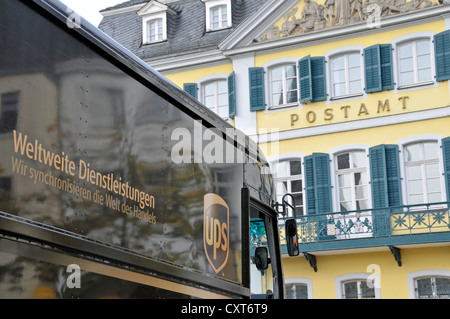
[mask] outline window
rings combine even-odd
[[[432,277],[421,278],[415,279],[415,297],[419,299],[450,299],[450,278],[443,277],[431,276]]]
[[[410,299],[450,299],[450,271],[441,269],[428,269],[424,270],[417,271],[407,274],[408,294]]]
[[[378,274],[376,274],[378,270],[374,267],[375,273],[371,274],[367,273],[354,273],[346,274],[339,276],[335,278],[335,291],[337,299],[381,299],[380,278]],[[368,270],[372,268],[368,268]]]
[[[286,284],[286,299],[308,299],[308,289],[307,284],[303,284],[297,283],[295,284]]]
[[[270,69],[270,84],[271,106],[275,107],[292,103],[296,103],[298,101],[297,76],[297,69],[295,64],[287,65],[277,66]]]
[[[342,153],[336,156],[336,171],[338,186],[340,212],[349,211],[369,208],[369,188],[368,181],[367,160],[366,151],[353,151],[351,152]]]
[[[411,85],[428,83],[433,81],[432,67],[431,43],[430,39],[419,39],[412,41],[404,42],[398,45],[397,55],[398,61],[398,74],[399,86],[409,86]]]
[[[1,95],[1,113],[0,117],[1,125],[1,131],[0,133],[4,133],[9,132],[15,129],[17,125],[17,121],[18,117],[17,117],[19,101],[20,93],[18,92],[12,92],[6,93]]]
[[[360,52],[352,52],[332,57],[331,60],[331,72],[332,94],[333,97],[343,97],[351,95],[362,94],[362,79],[361,56]]]
[[[355,280],[344,282],[342,284],[342,294],[343,292],[342,299],[376,299],[375,293],[375,289],[368,286],[366,278],[361,280]]]
[[[286,299],[312,299],[313,295],[312,280],[305,278],[285,278],[285,285]]]
[[[226,80],[218,80],[216,81],[212,81],[205,83],[202,87],[202,100],[205,105],[214,112],[223,118],[228,118],[229,113],[228,102],[228,85]]]
[[[168,16],[174,16],[178,13],[167,6],[157,1],[150,1],[140,9],[136,14],[142,18],[142,40],[144,45],[158,42],[167,40],[167,26]]]
[[[147,43],[151,43],[161,41],[163,40],[163,23],[162,19],[155,19],[157,20],[152,20],[148,22],[147,23]]]
[[[441,181],[440,172],[439,151],[440,149],[437,141],[425,141],[415,143],[407,144],[404,149],[404,155],[407,189],[407,193],[409,204],[433,203],[442,201]]]
[[[231,27],[232,26],[231,15],[231,0],[201,0],[205,3],[206,23],[206,31],[213,31]]]
[[[228,19],[227,6],[225,5],[220,5],[222,6],[218,6],[211,8],[211,14],[210,12],[211,17],[210,20],[211,24],[210,29],[212,30],[216,30],[229,27],[228,26]]]
[[[303,185],[302,166],[300,160],[284,160],[275,164],[274,166],[276,177],[274,178],[274,182],[276,186],[277,194],[278,198],[277,199],[278,203],[282,203],[282,199],[285,194],[289,193],[293,195],[295,201],[296,211],[296,216],[303,215]],[[293,212],[289,208],[288,216],[293,216]]]

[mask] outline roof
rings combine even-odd
[[[181,54],[202,51],[208,48],[216,48],[221,41],[231,33],[246,19],[261,7],[268,0],[231,0],[232,6],[232,27],[228,29],[206,32],[206,26],[205,5],[202,0],[181,0],[177,1],[160,1],[176,12],[174,15],[170,14],[167,15],[167,41],[156,43],[143,45],[142,40],[142,22],[141,17],[137,15],[139,7],[132,11],[119,13],[112,15],[106,15],[100,23],[99,28],[131,51],[142,59],[152,59],[162,56],[175,56]],[[102,10],[102,12],[130,7],[142,4],[143,7],[149,1],[135,0],[130,0],[121,4]]]

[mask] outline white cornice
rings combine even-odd
[[[189,54],[177,55],[162,59],[145,59],[144,61],[148,64],[153,68],[160,72],[167,72],[171,70],[175,70],[178,72],[182,68],[184,68],[202,65],[204,68],[205,64],[216,63],[227,63],[231,61],[227,57],[223,55],[222,51],[215,49],[211,50],[203,51]]]

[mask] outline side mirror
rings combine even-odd
[[[255,255],[254,259],[256,267],[259,270],[265,270],[268,268],[269,260],[268,253],[268,249],[265,247],[257,247],[255,250]]]
[[[294,219],[290,219],[286,220],[285,225],[286,240],[287,246],[288,255],[291,256],[298,256],[299,254],[298,238],[297,231],[297,223],[295,217]]]

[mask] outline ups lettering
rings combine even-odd
[[[205,225],[205,232],[206,242],[208,246],[213,246],[213,259],[216,260],[217,258],[217,249],[221,249],[223,252],[227,251],[227,246],[228,242],[227,237],[227,224],[223,223],[221,224],[219,219],[213,218],[209,216],[206,216]]]

